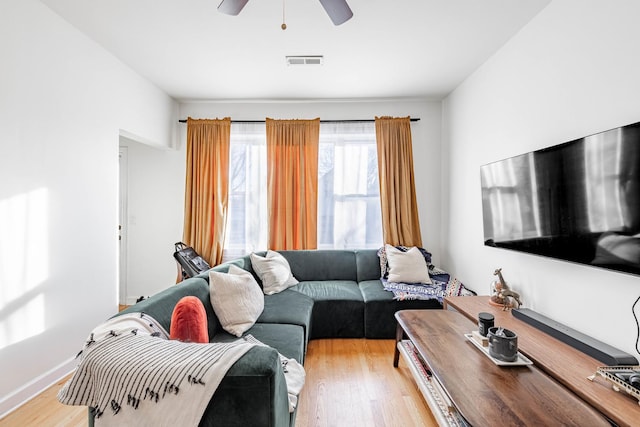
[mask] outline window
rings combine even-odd
[[[378,176],[377,153],[375,133],[375,124],[371,122],[357,122],[353,123],[321,123],[320,134],[318,191],[318,247],[324,249],[379,248],[382,244],[382,227]]]
[[[322,123],[320,130],[318,192],[318,247],[322,249],[377,248],[382,245],[382,232],[375,133],[375,124],[368,122]],[[266,138],[264,123],[233,123],[231,127],[231,137],[228,217],[224,259],[232,259],[254,251],[266,250],[267,242]]]
[[[267,237],[266,144],[265,125],[261,123],[233,123],[231,127],[230,144],[229,188],[229,201],[227,225],[223,260],[233,259],[254,251],[265,250],[267,245]]]

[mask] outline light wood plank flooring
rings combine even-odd
[[[353,426],[436,427],[436,423],[402,358],[399,368],[393,368],[392,363],[395,341],[389,340],[342,339],[312,340],[309,344],[305,367],[307,376],[305,386],[301,394],[298,409],[296,427]],[[87,407],[72,407],[57,403],[56,395],[65,380],[61,381],[0,421],[0,427],[29,426],[61,426],[82,427],[87,425]]]
[[[301,394],[295,427],[354,426],[400,426],[404,427],[419,426],[432,427],[437,425],[413,379],[408,368],[401,358],[399,368],[392,367],[395,340],[336,339],[310,341],[305,365],[306,377],[305,387]]]
[[[78,426],[87,426],[87,407],[71,406],[67,406],[58,402],[56,397],[59,389],[62,387],[68,378],[64,378],[16,410],[12,412],[0,421],[0,426],[5,427],[18,427],[53,426],[57,427]]]

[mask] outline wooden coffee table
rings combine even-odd
[[[398,366],[399,357],[402,353],[435,417],[441,425],[461,425],[484,426],[507,425],[545,426],[557,425],[570,426],[610,426],[607,420],[598,412],[534,365],[502,367],[497,365],[463,335],[477,328],[476,324],[457,312],[445,310],[403,310],[395,314],[398,324],[396,338],[397,343],[394,355],[394,366]]]

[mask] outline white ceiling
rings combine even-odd
[[[333,25],[318,0],[284,0],[287,29],[282,31],[283,0],[251,0],[237,17],[217,13],[218,0],[40,0],[45,4],[136,71],[178,100],[339,99],[352,98],[445,97],[548,4],[551,0],[347,0],[355,16],[339,27]],[[324,64],[320,66],[286,66],[286,55],[324,55]]]

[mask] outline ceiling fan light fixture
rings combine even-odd
[[[347,21],[353,17],[353,13],[346,1],[347,0],[319,0],[326,12],[329,16],[333,23],[337,26]]]
[[[228,15],[237,16],[244,7],[249,0],[222,0],[217,9],[220,12]]]
[[[347,21],[353,17],[353,13],[346,0],[319,0],[321,4],[332,21],[336,26],[340,25]],[[225,14],[235,16],[240,13],[249,0],[222,0],[218,7],[218,11]],[[282,29],[286,29],[286,24],[283,22]],[[284,0],[283,1],[283,21],[284,21]]]

